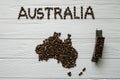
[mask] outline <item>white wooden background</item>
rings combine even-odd
[[[27,80],[32,79],[30,80],[43,79],[63,79],[112,79],[110,80],[116,79],[120,80],[120,0],[0,0],[0,80]],[[34,50],[35,50],[36,45],[42,43],[43,40],[49,36],[53,34],[54,31],[59,32],[63,33],[62,34],[61,38],[66,38],[67,33],[73,34],[72,35],[73,45],[77,50],[79,53],[79,58],[77,61],[77,66],[74,68],[69,70],[62,67],[61,64],[57,64],[57,60],[50,60],[47,62],[39,62],[36,54]],[[89,19],[85,20],[69,20],[71,19],[63,20],[53,20],[55,19],[47,20],[48,19],[40,20],[17,20],[18,14],[19,11],[21,6],[28,7],[34,7],[55,6],[63,7],[70,6],[82,6],[85,8],[89,6],[90,5],[91,5],[93,9],[95,16],[96,19],[94,20]],[[101,29],[103,30],[103,34],[106,38],[105,43],[103,55],[103,57],[100,61],[99,64],[96,64],[91,62],[91,58],[93,53],[95,38],[95,32],[96,28]],[[83,66],[87,68],[86,72],[80,77],[79,78],[78,73],[82,70]],[[70,71],[74,74],[73,75],[72,77],[68,77],[67,72]]]

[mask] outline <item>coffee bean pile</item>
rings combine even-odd
[[[44,61],[48,61],[51,57],[52,58],[56,59],[58,63],[62,63],[62,66],[65,68],[71,68],[76,66],[76,60],[78,57],[78,51],[77,53],[76,49],[73,48],[71,40],[71,36],[69,33],[67,39],[66,39],[63,41],[60,39],[61,33],[54,32],[53,36],[48,37],[48,38],[43,41],[43,44],[41,44],[37,45],[36,49],[35,50],[36,52],[39,56],[39,61],[46,60]]]

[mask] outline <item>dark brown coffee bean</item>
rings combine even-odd
[[[73,73],[69,72],[66,74],[70,77],[73,75],[71,74]]]
[[[86,71],[86,68],[83,68],[82,72],[83,70],[83,72]]]
[[[79,75],[80,76],[84,73],[82,72],[80,72]]]

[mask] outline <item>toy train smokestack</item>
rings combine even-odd
[[[102,58],[102,54],[104,45],[105,37],[102,36],[102,30],[96,30],[96,39],[95,43],[96,41],[94,51],[92,58],[92,60],[90,61],[94,62],[98,62],[99,58]]]

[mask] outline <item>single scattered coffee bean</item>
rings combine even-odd
[[[82,72],[80,72],[79,75],[80,76],[84,73]]]
[[[83,70],[83,72],[86,71],[86,68],[83,68],[82,72]]]
[[[69,72],[67,73],[70,78],[72,75],[72,74],[73,73]]]

